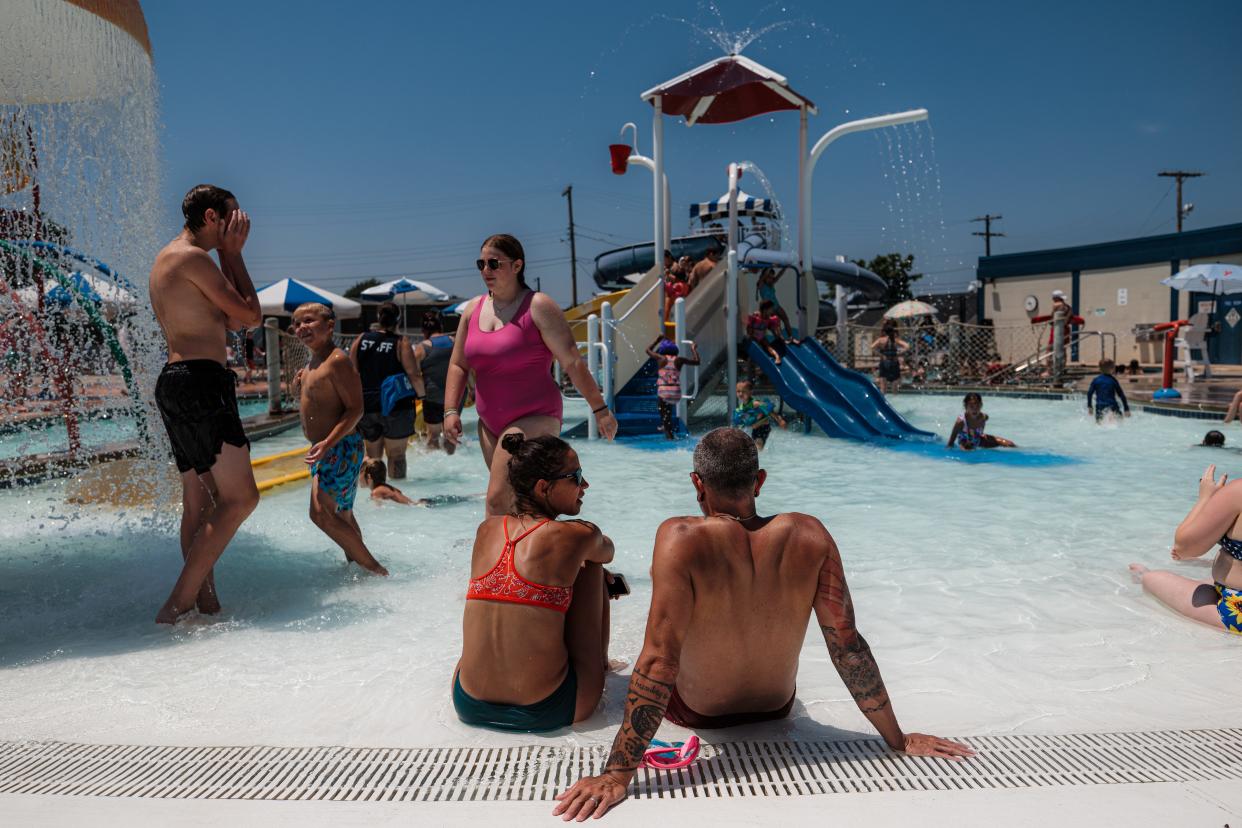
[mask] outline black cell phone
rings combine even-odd
[[[609,599],[615,599],[630,594],[631,590],[624,575],[619,573],[612,573],[612,583],[606,583]]]

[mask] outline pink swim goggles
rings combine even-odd
[[[700,751],[701,745],[697,735],[692,735],[684,742],[669,743],[658,740],[652,740],[651,745],[644,753],[642,765],[646,767],[667,770],[672,770],[685,768],[695,761]]]

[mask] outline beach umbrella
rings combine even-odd
[[[318,302],[331,308],[338,319],[357,318],[362,315],[360,303],[302,281],[291,278],[286,278],[257,290],[263,315],[290,315],[299,305],[310,302]]]
[[[929,315],[935,316],[938,311],[935,307],[926,303],[914,300],[908,300],[897,304],[887,310],[884,314],[885,319],[903,319]]]
[[[430,283],[404,278],[386,282],[363,291],[359,296],[372,301],[391,301],[402,307],[402,329],[406,327],[406,307],[411,305],[422,306],[443,302],[451,301],[452,297]]]
[[[1215,296],[1242,292],[1242,266],[1217,263],[1191,266],[1161,281],[1165,285],[1179,291],[1193,291],[1209,293]],[[1216,313],[1215,298],[1213,298],[1211,314]]]
[[[1180,291],[1188,290],[1216,294],[1229,294],[1242,292],[1242,266],[1230,264],[1207,264],[1191,266],[1161,281],[1165,285]]]

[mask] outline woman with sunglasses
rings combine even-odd
[[[506,471],[517,501],[510,514],[486,517],[476,532],[463,625],[463,652],[454,675],[452,697],[459,719],[468,724],[518,732],[537,732],[563,728],[592,715],[602,695],[610,621],[603,565],[613,560],[613,542],[591,523],[578,520],[557,521],[558,515],[578,515],[587,486],[577,454],[568,444],[552,434],[529,438],[513,432],[501,438],[507,456]]]
[[[519,241],[506,233],[490,236],[483,244],[477,264],[489,293],[472,300],[461,316],[448,371],[445,399],[450,407],[460,404],[469,370],[474,372],[481,449],[491,473],[487,495],[487,515],[504,515],[510,510],[513,495],[505,474],[509,457],[500,440],[508,433],[519,433],[529,438],[541,435],[559,435],[562,423],[562,397],[550,369],[554,358],[590,406],[602,436],[612,440],[617,430],[617,422],[585,364],[561,308],[548,295],[532,291],[526,283],[525,253]],[[443,430],[448,441],[458,444],[463,430],[456,406],[444,410]]]

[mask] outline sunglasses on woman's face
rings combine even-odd
[[[499,270],[502,263],[511,263],[513,260],[504,260],[493,258],[483,259],[481,258],[476,260],[476,266],[481,273],[486,268],[494,271]]]
[[[554,481],[562,479],[572,479],[578,487],[582,486],[584,478],[582,468],[578,466],[578,468],[570,472],[548,478],[550,481]]]

